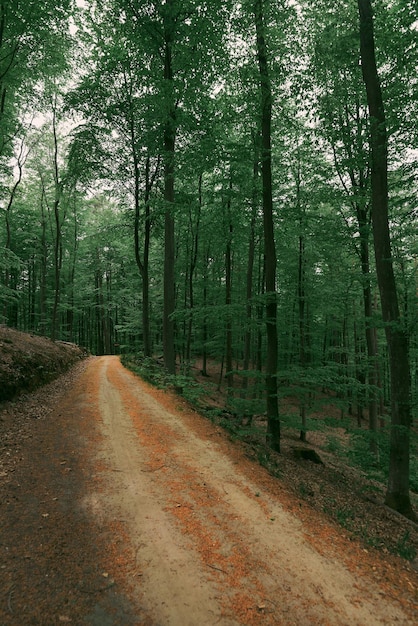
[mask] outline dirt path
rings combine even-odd
[[[141,624],[145,626],[322,625],[370,626],[380,624],[417,624],[416,577],[367,552],[290,494],[262,468],[247,459],[241,447],[230,442],[223,432],[187,408],[180,399],[150,387],[122,367],[117,356],[90,359],[81,377],[54,409],[76,431],[80,447],[84,439],[91,458],[80,463],[86,480],[83,489],[68,491],[71,471],[77,472],[76,451],[56,451],[55,468],[61,466],[60,482],[51,487],[48,482],[59,479],[42,465],[45,454],[37,456],[37,465],[41,465],[50,504],[52,494],[65,488],[75,501],[66,504],[66,511],[53,531],[62,533],[55,543],[64,542],[67,523],[72,524],[79,546],[83,571],[72,570],[61,555],[61,566],[67,573],[61,585],[66,594],[65,607],[62,599],[52,607],[52,586],[37,618],[19,620],[17,608],[21,602],[21,615],[32,615],[21,597],[25,592],[18,581],[19,548],[15,547],[13,566],[5,559],[4,571],[10,571],[0,615],[0,624],[57,624],[64,622],[102,626]],[[87,597],[83,618],[74,609]],[[89,569],[89,584],[77,582]],[[45,518],[39,528],[48,533]],[[44,513],[52,524],[55,514]],[[82,513],[84,525],[76,526]],[[94,557],[98,567],[88,565]],[[92,531],[86,536],[86,523]],[[94,434],[89,430],[94,422]]]
[[[99,405],[105,443],[102,455],[112,473],[106,494],[94,497],[95,506],[108,514],[112,511],[126,522],[134,548],[140,579],[141,603],[158,624],[186,626],[201,624],[356,624],[360,625],[410,623],[400,607],[384,598],[384,591],[370,581],[361,579],[337,559],[330,546],[329,555],[319,553],[307,540],[303,523],[292,513],[285,510],[279,499],[267,493],[263,470],[229,456],[223,439],[217,430],[197,416],[191,416],[173,408],[162,393],[150,388],[124,369],[116,357],[107,357],[95,362],[94,369],[99,378]]]

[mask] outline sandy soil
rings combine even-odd
[[[262,468],[247,458],[239,445],[230,442],[223,431],[187,408],[181,399],[150,387],[121,366],[118,357],[90,358],[63,390],[57,389],[54,409],[39,422],[19,451],[21,461],[3,469],[8,499],[0,509],[1,534],[0,571],[5,581],[0,607],[0,624],[56,624],[68,622],[101,626],[117,624],[157,626],[274,625],[333,625],[417,624],[417,576],[394,559],[386,562],[378,553],[373,555],[332,526],[327,519],[300,502]],[[43,484],[36,480],[22,489],[27,472],[41,472]],[[18,527],[31,512],[24,531]],[[48,441],[46,445],[34,449],[34,443]],[[18,544],[14,532],[25,538]]]

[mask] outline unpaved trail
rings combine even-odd
[[[135,560],[127,576],[131,595],[155,626],[202,626],[254,624],[371,626],[377,624],[415,624],[413,609],[397,601],[395,591],[380,583],[379,567],[363,566],[362,559],[367,557],[360,547],[341,538],[336,530],[318,514],[298,516],[298,506],[262,468],[248,461],[238,447],[231,444],[220,430],[168,395],[149,386],[122,367],[118,357],[107,356],[90,360],[85,375],[90,381],[91,392],[89,412],[96,414],[103,437],[96,461],[100,487],[88,495],[84,504],[87,511],[101,520],[118,520],[125,529]]]

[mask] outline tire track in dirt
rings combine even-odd
[[[369,580],[352,574],[341,559],[336,559],[333,550],[328,557],[320,553],[306,540],[306,529],[298,518],[282,506],[280,499],[265,490],[258,476],[265,471],[253,465],[250,474],[235,456],[225,451],[225,442],[215,427],[196,414],[193,422],[163,393],[150,387],[122,367],[117,357],[102,357],[94,361],[100,380],[99,406],[105,443],[101,455],[106,461],[105,490],[93,496],[101,515],[121,519],[127,526],[137,562],[135,593],[139,595],[139,602],[160,626],[260,624],[337,625],[414,624],[414,620],[403,612],[399,603],[384,598],[382,589]]]
[[[194,626],[198,624],[215,624],[220,618],[220,591],[208,580],[202,579],[202,573],[197,566],[191,543],[187,542],[174,524],[166,510],[166,494],[159,489],[150,464],[155,460],[153,452],[140,445],[129,414],[140,408],[135,403],[127,402],[124,391],[122,397],[118,390],[122,384],[115,386],[108,377],[108,365],[111,370],[120,363],[107,359],[103,360],[100,394],[100,412],[109,443],[111,468],[119,473],[113,492],[102,507],[109,511],[109,506],[127,523],[131,533],[141,580],[141,604],[150,614],[154,614],[157,624],[177,624],[187,626]],[[236,624],[232,621],[224,623]]]

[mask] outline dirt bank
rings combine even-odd
[[[66,371],[78,360],[85,357],[85,352],[75,344],[60,341],[54,342],[47,338],[22,332],[0,325],[0,402],[11,399],[22,393],[27,393],[53,380]]]

